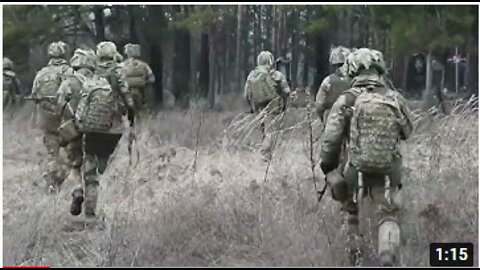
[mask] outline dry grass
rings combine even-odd
[[[316,202],[306,145],[305,109],[291,109],[283,119],[286,131],[280,137],[265,181],[266,165],[258,152],[259,132],[255,129],[247,131],[254,117],[242,122],[246,115],[234,118],[239,112],[209,112],[193,107],[190,111],[166,111],[146,120],[139,126],[137,147],[140,151],[140,162],[136,168],[129,168],[125,137],[122,139],[109,168],[101,178],[99,209],[105,225],[94,230],[82,229],[81,218],[72,218],[68,212],[71,184],[67,182],[58,196],[48,196],[43,193],[40,167],[45,154],[40,132],[29,128],[27,109],[19,112],[13,120],[4,120],[4,265],[99,266],[345,266],[344,245],[338,204],[326,196],[319,207]],[[417,133],[404,145],[405,167],[404,193],[405,209],[402,226],[404,238],[403,266],[429,266],[429,242],[467,241],[478,247],[478,127],[477,104],[473,101],[475,109],[465,105],[449,116],[434,116],[430,113],[417,113]],[[249,140],[240,139],[249,134]]]

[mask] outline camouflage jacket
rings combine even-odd
[[[120,107],[127,105],[129,109],[133,109],[134,107],[133,99],[124,75],[120,66],[116,62],[112,60],[98,62],[95,72],[96,75],[105,77],[110,83],[118,101],[119,101]]]
[[[272,77],[277,84],[278,87],[277,92],[279,95],[288,96],[291,92],[290,88],[287,81],[285,77],[281,72],[272,69],[271,73]],[[248,90],[250,85],[251,80],[255,77],[257,72],[258,72],[256,68],[249,73],[249,74],[246,81],[244,89],[244,97],[248,100],[250,100],[250,94]]]
[[[324,113],[328,110],[330,110],[334,103],[342,93],[344,91],[350,88],[349,81],[348,77],[343,75],[340,69],[337,69],[337,71],[331,74],[324,79],[321,84],[317,93],[316,100],[315,104],[316,110],[321,120],[324,121]]]
[[[348,141],[351,115],[356,98],[364,91],[366,86],[386,87],[380,78],[374,79],[371,77],[355,77],[352,82],[352,87],[344,92],[333,105],[328,117],[328,121],[323,135],[320,156],[322,162],[333,164],[337,163],[344,140]],[[402,140],[406,140],[411,134],[413,130],[413,126],[411,112],[407,105],[405,100],[401,94],[395,91],[388,89],[386,93],[393,96],[397,99],[403,118],[398,120],[402,131],[400,135]]]
[[[127,64],[132,61],[138,62],[143,66],[141,67],[145,70],[146,78],[147,83],[152,84],[155,82],[155,77],[149,65],[140,59],[130,58],[118,65],[122,68],[122,70],[125,75],[125,71],[124,68],[129,65]]]
[[[38,80],[38,79],[42,73],[56,71],[60,70],[61,74],[60,79],[61,77],[62,81],[67,77],[73,74],[73,70],[69,65],[67,60],[63,59],[56,58],[52,58],[45,67],[40,70],[37,74],[34,80],[32,88],[32,95],[34,95],[38,93],[41,86]]]

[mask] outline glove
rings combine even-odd
[[[320,163],[320,167],[325,175],[334,170],[337,166],[337,164],[335,164],[324,162],[323,161]]]

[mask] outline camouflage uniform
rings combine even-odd
[[[261,152],[265,159],[270,160],[272,156],[272,152],[274,147],[274,143],[273,136],[276,135],[280,127],[280,123],[279,119],[274,119],[281,113],[284,106],[284,97],[290,95],[291,91],[284,75],[280,72],[273,69],[274,61],[273,55],[270,52],[264,51],[257,56],[257,68],[250,72],[247,78],[244,90],[244,96],[250,103],[254,112],[259,115],[264,110],[264,115],[261,121],[262,135],[263,139],[262,143]],[[251,81],[256,75],[259,68],[264,68],[268,69],[273,79],[276,84],[278,97],[272,100],[260,104],[251,99],[250,86]]]
[[[137,44],[127,44],[124,48],[124,53],[127,55],[128,59],[123,62],[122,65],[123,72],[127,81],[132,80],[142,80],[145,85],[141,87],[137,87],[133,86],[133,83],[129,83],[129,87],[133,97],[136,110],[138,112],[144,109],[146,104],[149,103],[150,107],[152,107],[153,98],[151,86],[155,83],[155,78],[153,73],[149,65],[143,61],[139,59],[140,55],[140,46]],[[141,71],[137,74],[130,75],[132,70],[132,66],[138,67],[134,69]]]
[[[51,191],[53,191],[61,185],[65,178],[65,173],[62,168],[59,158],[59,152],[60,148],[63,143],[58,133],[58,128],[60,124],[60,116],[58,113],[58,107],[54,102],[46,101],[40,101],[37,107],[37,111],[39,118],[39,124],[44,133],[44,144],[47,149],[48,155],[48,162],[46,171],[43,175]],[[68,62],[65,58],[66,48],[66,44],[60,41],[49,44],[48,54],[51,58],[48,64],[38,72],[34,80],[31,95],[34,97],[40,97],[44,95],[54,96],[57,89],[51,89],[52,93],[43,93],[41,89],[46,86],[42,85],[41,78],[49,73],[57,73],[60,81],[64,80],[68,76],[73,74],[73,69],[69,66]]]
[[[348,244],[351,254],[359,251],[359,226],[358,213],[367,209],[373,209],[378,228],[378,254],[382,265],[391,265],[397,262],[398,256],[400,236],[397,214],[401,206],[400,197],[401,180],[400,169],[403,160],[397,147],[392,173],[388,176],[391,182],[389,187],[391,200],[389,204],[386,198],[386,186],[385,175],[375,174],[359,173],[356,167],[352,165],[350,151],[346,168],[340,171],[335,169],[339,163],[338,159],[344,140],[349,141],[350,122],[355,101],[358,96],[368,87],[383,89],[384,93],[396,98],[401,112],[398,122],[401,130],[400,139],[406,140],[410,135],[413,129],[410,112],[403,97],[399,93],[387,88],[380,74],[385,70],[379,65],[375,66],[371,65],[364,69],[359,70],[359,66],[364,65],[365,55],[375,55],[375,50],[361,49],[358,55],[352,53],[347,61],[349,76],[352,77],[352,88],[343,93],[334,104],[329,115],[321,147],[321,166],[331,186],[334,198],[342,203],[342,210],[347,212],[346,220],[347,226]],[[358,208],[358,203],[364,198],[358,198],[358,202],[354,202],[354,194],[357,193],[359,176],[362,175],[365,192],[368,196],[364,199],[368,208]],[[379,58],[378,63],[384,60]]]
[[[15,106],[16,102],[19,100],[20,92],[19,86],[19,82],[13,69],[14,64],[9,58],[4,58],[3,61],[3,104],[4,108]]]
[[[76,184],[72,192],[72,201],[70,212],[74,215],[79,215],[82,211],[82,203],[84,209],[85,217],[90,220],[95,220],[99,185],[98,174],[102,174],[106,169],[109,158],[115,149],[119,140],[122,135],[121,130],[112,130],[112,133],[94,133],[80,134],[74,138],[69,140],[66,150],[69,160],[72,162],[73,168],[71,172],[71,178]],[[79,94],[82,89],[82,84],[80,80],[77,76],[84,76],[88,78],[95,77],[94,73],[97,63],[96,57],[93,50],[85,50],[77,49],[74,54],[71,60],[71,65],[75,70],[75,74],[62,83],[57,94],[59,103],[65,108],[62,114],[62,123],[66,123],[68,120],[72,119],[77,108],[79,98]],[[118,129],[118,126],[113,128]]]
[[[342,67],[345,59],[350,52],[348,49],[342,47],[332,48],[329,61],[332,66],[336,68],[335,72],[326,77],[322,82],[317,93],[315,105],[318,114],[323,123],[324,123],[333,104],[343,91],[349,89],[349,80]]]

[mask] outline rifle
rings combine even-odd
[[[55,102],[57,99],[57,97],[55,96],[44,96],[38,97],[40,96],[34,96],[31,95],[23,97],[24,100],[31,100],[36,102],[37,103],[43,101]]]

